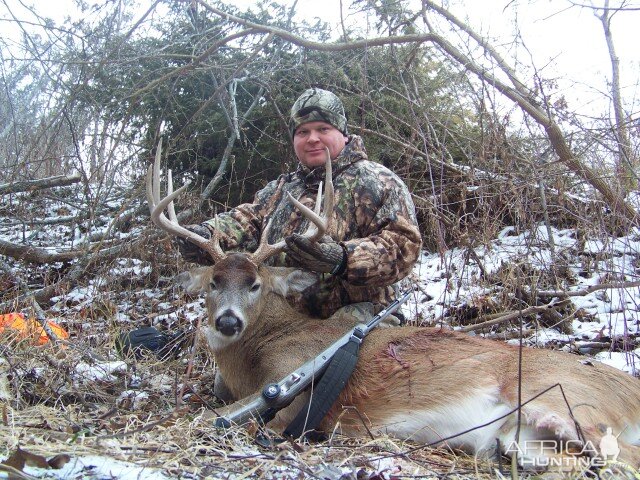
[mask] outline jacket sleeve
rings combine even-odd
[[[279,180],[274,180],[261,190],[257,192],[252,203],[241,204],[226,212],[219,214],[215,217],[204,222],[221,233],[221,245],[224,250],[254,250],[258,244],[262,230],[264,217],[268,214],[271,203],[270,199],[275,195]]]
[[[418,258],[422,242],[415,215],[415,208],[406,185],[391,171],[383,169],[372,179],[363,179],[358,183],[364,186],[356,191],[356,218],[362,233],[362,237],[341,242],[347,251],[347,268],[342,277],[346,282],[356,286],[382,287],[395,283],[408,275]]]

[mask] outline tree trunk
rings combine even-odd
[[[616,174],[624,194],[636,189],[638,185],[638,180],[635,174],[635,168],[638,160],[634,158],[622,104],[620,88],[620,70],[619,59],[616,53],[611,27],[612,16],[610,15],[609,4],[609,0],[605,0],[604,9],[602,15],[598,17],[602,24],[612,68],[611,93],[615,118],[614,133],[617,144]]]

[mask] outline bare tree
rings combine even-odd
[[[452,244],[469,247],[478,242],[479,230],[489,235],[513,219],[534,223],[551,209],[577,217],[581,214],[574,205],[585,201],[567,191],[571,183],[589,184],[623,223],[630,226],[637,221],[636,211],[624,201],[623,195],[580,153],[587,141],[568,136],[563,129],[563,111],[544,96],[545,79],[527,80],[501,50],[437,3],[426,0],[416,10],[407,2],[357,3],[372,20],[371,35],[348,31],[343,19],[341,38],[358,40],[332,41],[326,29],[292,21],[295,7],[284,9],[275,17],[269,12],[247,15],[228,5],[198,0],[186,7],[182,2],[171,3],[168,16],[151,16],[157,3],[135,18],[123,4],[98,6],[86,20],[66,29],[55,28],[36,15],[30,21],[48,35],[34,35],[16,14],[15,21],[26,28],[21,59],[11,57],[24,71],[2,63],[6,103],[0,106],[4,162],[15,167],[3,182],[12,185],[20,174],[36,178],[50,173],[80,171],[82,182],[57,220],[67,219],[69,244],[50,255],[4,245],[2,254],[19,260],[46,264],[60,259],[145,257],[145,243],[128,233],[146,222],[138,174],[160,136],[166,136],[169,144],[166,160],[179,177],[195,178],[191,209],[184,209],[184,219],[199,219],[251,197],[245,181],[252,180],[258,188],[293,161],[286,124],[286,110],[302,86],[322,85],[341,93],[352,113],[350,129],[369,136],[374,154],[397,170],[412,188],[429,243],[444,251]],[[20,206],[15,225],[22,225],[21,247],[31,248],[35,228],[54,221],[26,208],[33,199],[20,196],[11,199]],[[530,130],[519,138],[509,133],[509,117],[498,114],[499,95],[526,114]],[[88,260],[59,281],[61,287],[72,284],[102,261]],[[11,96],[27,75],[32,75],[53,95],[45,96],[30,88]],[[2,50],[3,59],[10,58],[9,48]]]
[[[572,150],[560,127],[554,118],[548,106],[541,103],[517,76],[513,68],[485,41],[463,22],[456,18],[449,12],[429,0],[423,0],[424,8],[435,12],[443,17],[463,33],[475,40],[487,53],[501,73],[505,74],[510,84],[503,82],[482,65],[466,55],[443,36],[435,33],[412,34],[371,38],[349,42],[326,43],[309,40],[279,27],[259,24],[228,13],[201,0],[197,0],[204,8],[227,20],[261,32],[272,34],[303,48],[321,51],[340,52],[377,46],[408,44],[433,43],[453,60],[514,102],[527,114],[543,128],[549,141],[561,162],[567,165],[570,170],[593,186],[602,195],[613,211],[628,223],[634,225],[638,225],[638,213],[626,203],[621,193],[611,188],[610,184],[577,157]]]
[[[616,169],[623,192],[626,193],[637,188],[638,182],[636,171],[638,161],[632,149],[628,128],[629,118],[624,113],[620,81],[620,61],[616,53],[612,29],[612,19],[616,13],[620,12],[620,8],[614,9],[610,8],[609,0],[605,0],[601,14],[597,16],[601,23],[607,46],[611,65],[611,96],[615,118],[613,128],[617,146],[617,154]]]

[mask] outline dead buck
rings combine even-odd
[[[640,465],[640,381],[619,370],[572,355],[543,349],[524,348],[522,352],[521,389],[519,394],[519,349],[506,344],[436,328],[400,327],[374,330],[364,341],[355,372],[321,426],[327,433],[336,429],[347,435],[364,436],[368,430],[422,443],[433,443],[448,438],[447,445],[473,452],[492,452],[499,438],[502,445],[512,445],[518,428],[517,399],[522,398],[520,441],[553,440],[597,447],[609,427],[619,436],[620,459],[634,466]],[[209,241],[178,225],[171,203],[184,187],[160,200],[159,175],[160,146],[154,166],[148,171],[147,190],[153,222],[168,233],[189,239],[207,251],[215,264],[191,271],[192,285],[206,293],[208,318],[205,335],[224,380],[235,398],[243,398],[259,391],[264,385],[279,380],[312,358],[362,320],[363,304],[343,308],[326,320],[311,318],[294,310],[285,299],[288,292],[303,290],[316,279],[312,273],[290,268],[264,266],[263,261],[286,248],[283,240],[273,246],[266,243],[267,233],[263,231],[258,249],[252,253],[224,253],[216,235]],[[314,213],[292,199],[316,227],[306,233],[317,239],[323,234],[333,206],[330,160],[327,164],[323,218],[319,215],[320,193]],[[283,428],[290,422],[306,399],[301,395],[271,423]],[[522,453],[530,459],[550,459],[550,451]],[[556,459],[570,458],[567,452],[557,452]],[[169,210],[170,220],[164,214],[165,207]]]

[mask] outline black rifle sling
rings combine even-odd
[[[359,349],[364,333],[356,328],[349,341],[336,351],[320,380],[314,385],[310,401],[300,411],[284,432],[285,437],[299,438],[304,432],[314,431],[318,426],[338,397],[344,388],[354,369],[358,358]]]

